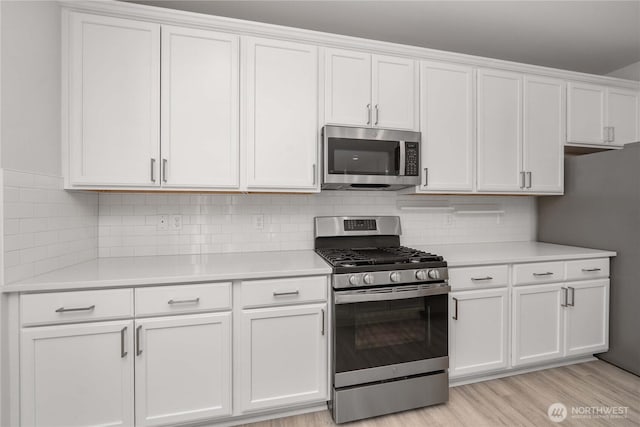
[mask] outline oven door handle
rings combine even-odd
[[[378,290],[370,292],[346,291],[338,291],[334,293],[334,304],[345,304],[363,302],[367,302],[393,300],[406,299],[429,296],[446,294],[450,292],[450,285],[431,288],[408,291],[390,291],[386,292]]]

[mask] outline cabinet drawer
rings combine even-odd
[[[20,299],[21,309],[21,322],[23,326],[58,323],[78,322],[111,319],[133,317],[133,289],[113,289],[111,290],[99,290],[32,294],[22,295]]]
[[[449,283],[452,290],[471,289],[492,287],[505,286],[508,284],[508,265],[494,265],[492,266],[469,267],[461,268],[453,268],[449,269]]]
[[[547,262],[543,263],[516,264],[513,268],[514,280],[513,284],[516,285],[542,283],[558,282],[564,280],[564,262]]]
[[[315,301],[326,301],[328,282],[326,276],[314,276],[310,277],[245,281],[242,284],[242,307],[247,307],[294,304]]]
[[[166,286],[135,289],[135,310],[136,316],[143,316],[163,314],[200,312],[231,309],[231,282],[224,283]]]
[[[598,259],[590,259],[571,261],[566,261],[566,280],[586,280],[596,278],[609,277],[609,258],[600,258]]]

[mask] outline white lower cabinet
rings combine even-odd
[[[508,368],[508,335],[509,315],[508,292],[507,288],[493,289],[454,292],[450,294],[449,346],[450,358],[450,364],[449,375],[454,377]]]
[[[245,412],[317,401],[327,400],[327,333],[326,303],[243,310],[241,314],[240,337],[239,374],[241,379],[239,384],[241,411]]]
[[[136,363],[135,367],[136,389],[136,426],[151,426],[182,423],[231,415],[231,312],[221,313],[189,315],[136,320]]]
[[[134,422],[134,379],[133,320],[118,321],[26,328],[22,330],[20,354],[20,379],[21,383],[20,406],[20,426],[63,426],[67,427],[82,426],[131,426]]]
[[[566,356],[582,354],[593,354],[608,350],[609,290],[609,279],[567,284],[568,299],[565,311],[565,352]]]
[[[590,355],[608,350],[608,325],[609,279],[589,281],[515,287],[513,293],[513,366],[523,365],[578,355]]]

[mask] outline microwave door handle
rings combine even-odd
[[[406,171],[405,163],[406,161],[406,142],[404,141],[399,141],[399,163],[398,176],[404,176]]]

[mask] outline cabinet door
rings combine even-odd
[[[218,313],[213,314],[189,315],[136,320],[136,426],[150,426],[182,423],[231,414],[231,313]]]
[[[532,192],[557,193],[563,193],[563,181],[565,112],[564,103],[565,91],[564,82],[560,80],[531,76],[526,76],[524,82],[524,95],[523,168],[526,174],[526,191]]]
[[[586,282],[568,283],[568,305],[566,309],[566,321],[565,325],[566,337],[566,356],[582,354],[594,354],[608,350],[609,286],[609,280],[597,280]]]
[[[640,114],[640,94],[636,91],[614,88],[608,88],[607,97],[608,126],[612,127],[611,144],[618,145],[640,141],[640,132],[639,128]]]
[[[606,126],[605,105],[605,88],[600,86],[578,83],[568,82],[567,87],[567,142],[572,143],[597,144],[603,144],[605,141],[604,127]]]
[[[239,89],[238,85],[239,73],[239,37],[232,35],[201,30],[162,26],[162,186],[234,188],[239,187],[239,144],[238,127]]]
[[[513,288],[512,343],[513,343],[512,362],[513,366],[519,366],[563,357],[563,347],[564,337],[563,318],[564,314],[562,305],[564,301],[562,285],[558,284],[536,285]]]
[[[477,131],[477,158],[478,178],[477,187],[479,191],[521,191],[522,107],[522,75],[518,74],[491,70],[478,70]]]
[[[239,389],[242,412],[284,406],[327,399],[327,351],[326,304],[316,304],[288,307],[245,310],[241,313],[240,346]]]
[[[420,190],[429,191],[471,191],[473,187],[474,110],[473,99],[473,68],[449,64],[423,61],[421,65],[420,96],[420,127],[422,134],[421,155],[423,171]]]
[[[372,114],[371,95],[371,55],[366,53],[345,50],[331,49],[325,49],[325,122],[329,124],[360,126],[371,125]]]
[[[20,365],[21,387],[21,426],[132,426],[134,421],[133,321],[115,321],[107,322],[26,328],[21,331]]]
[[[85,185],[140,186],[157,186],[161,183],[158,176],[159,150],[159,130],[160,26],[156,24],[71,12],[69,24],[69,118],[68,129],[71,184]]]
[[[450,293],[450,346],[450,373],[452,377],[506,368],[508,363],[508,290],[506,288],[497,290],[483,290]]]
[[[245,91],[243,98],[245,124],[244,133],[247,160],[246,165],[247,186],[251,189],[317,190],[317,152],[319,133],[317,122],[318,99],[317,50],[316,46],[266,39],[246,38],[244,53]]]
[[[373,123],[375,127],[413,130],[417,130],[418,124],[418,75],[416,61],[404,58],[373,55],[372,60],[372,83]]]

